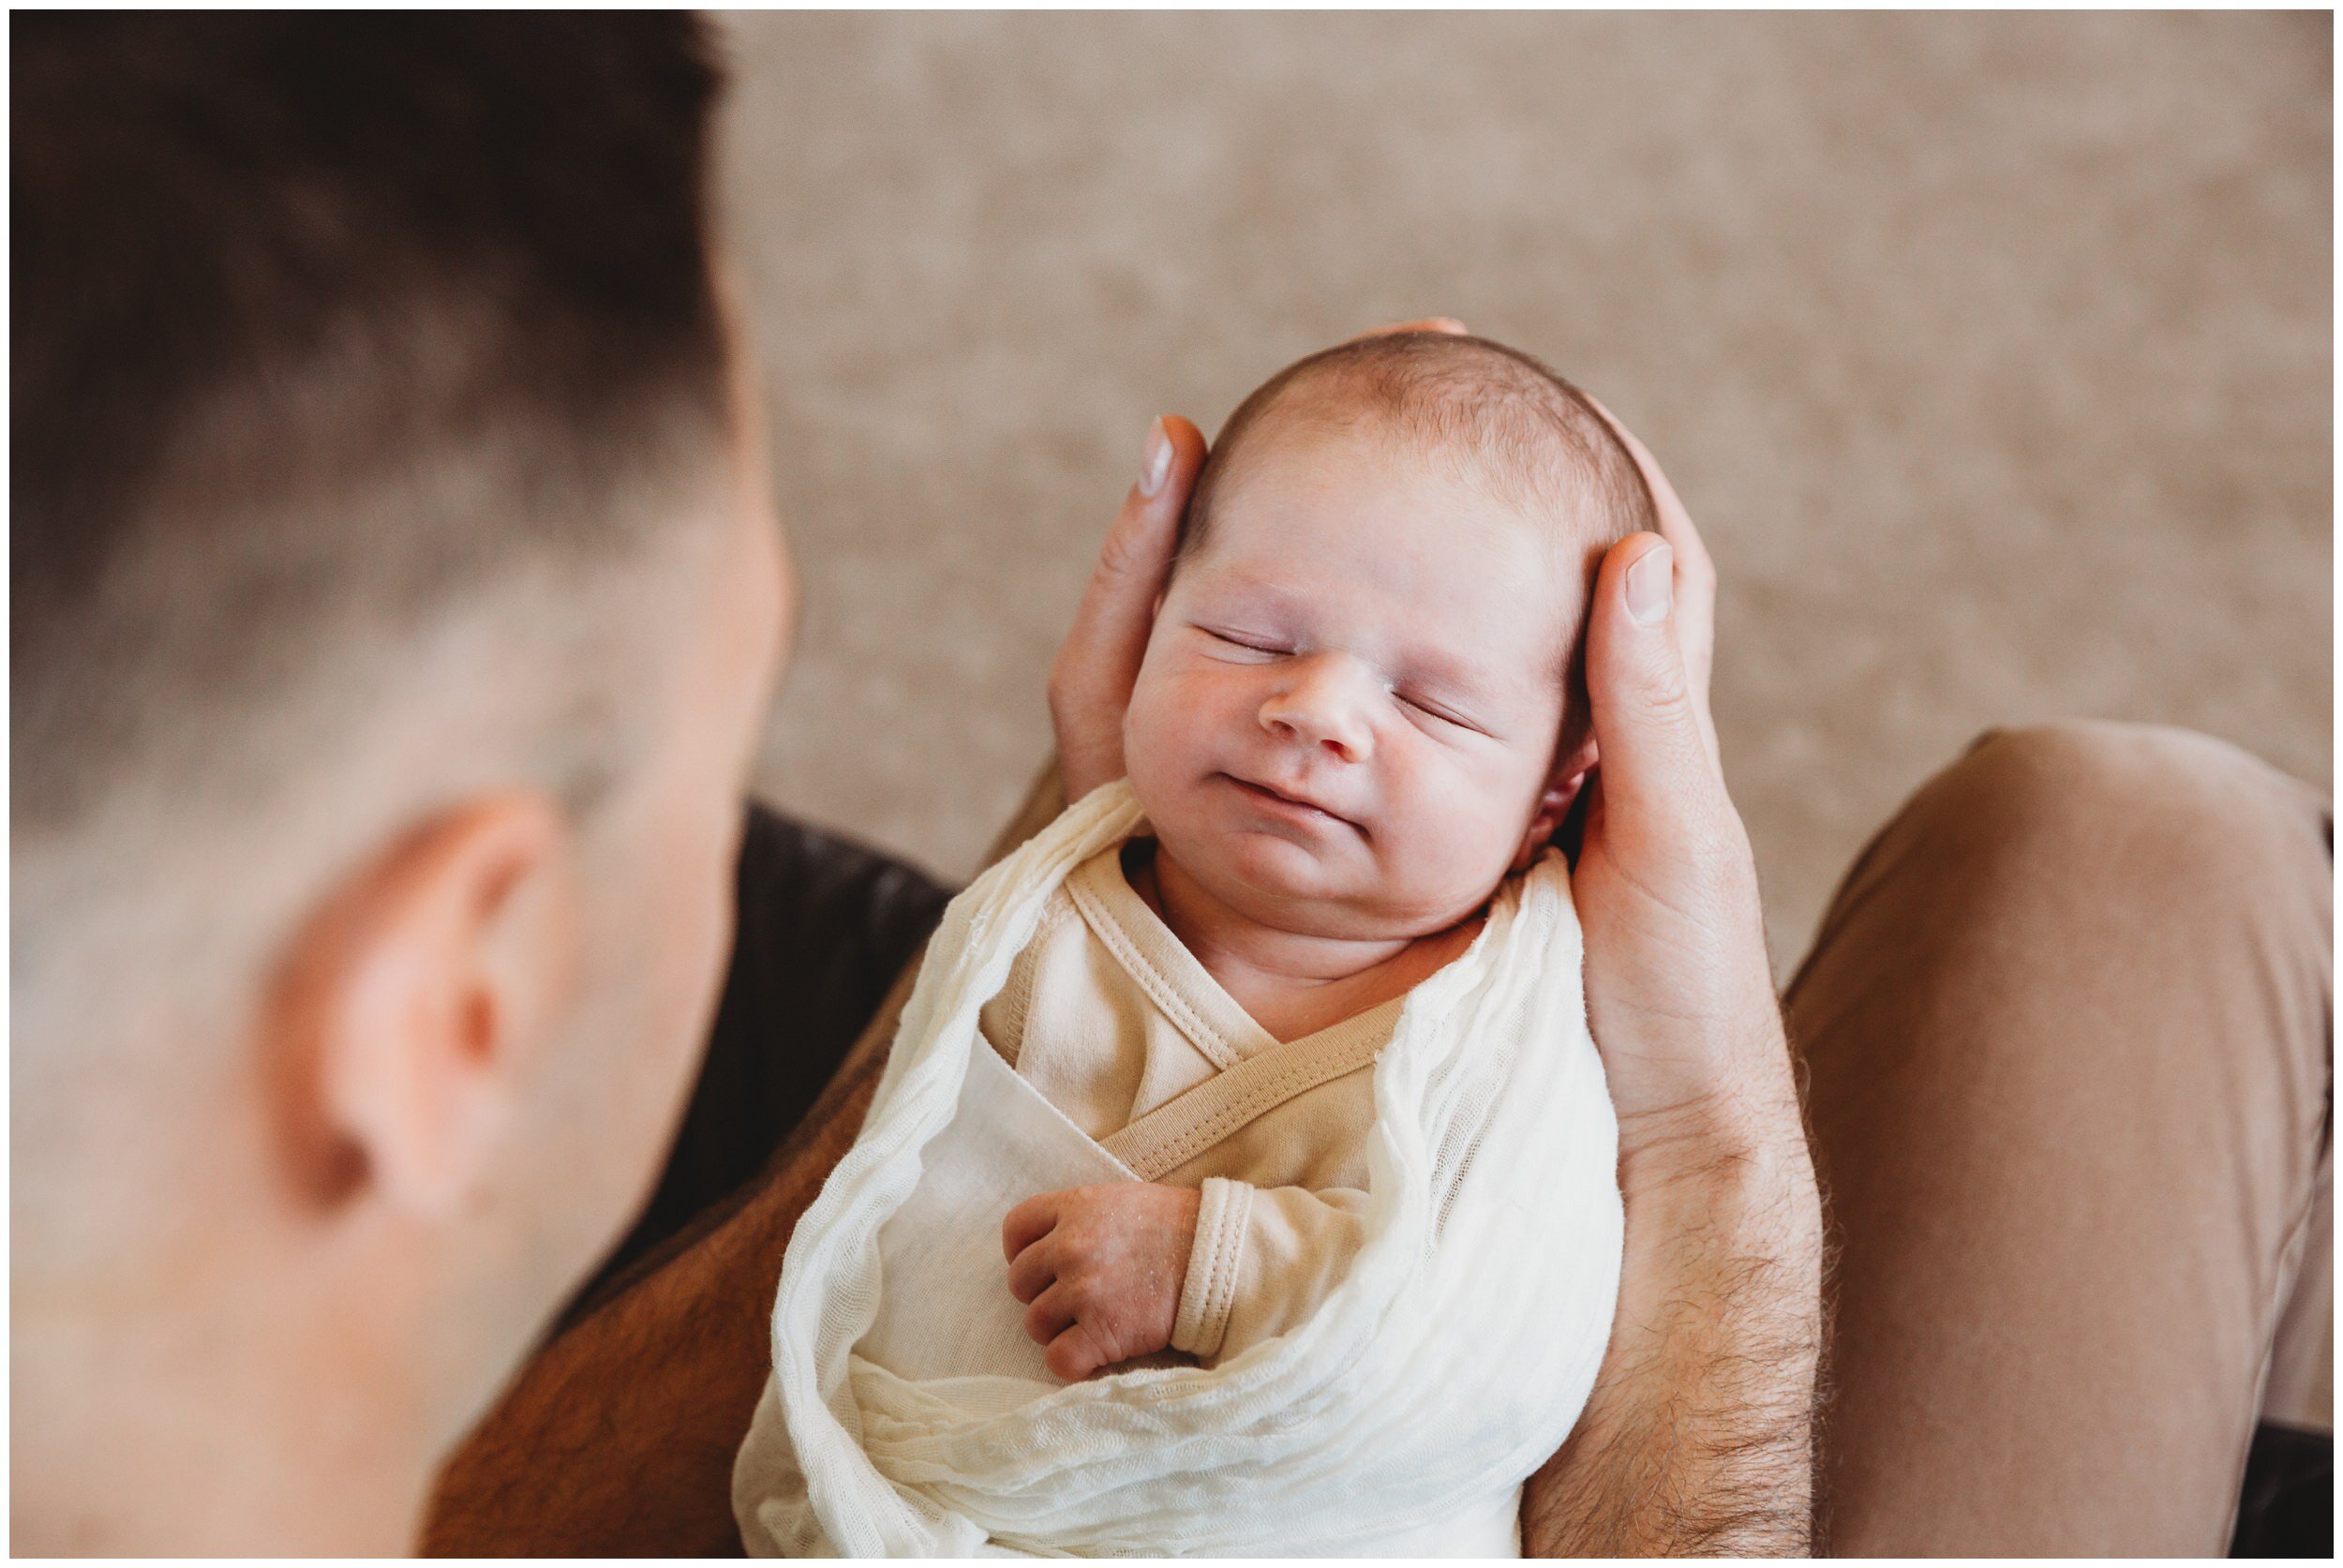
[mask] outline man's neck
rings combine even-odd
[[[1280,1040],[1301,1038],[1403,994],[1462,950],[1474,928],[1470,921],[1427,937],[1349,938],[1285,929],[1237,911],[1207,890],[1160,847],[1133,872],[1132,885],[1202,966],[1263,1029]]]
[[[400,1402],[372,1388],[332,1387],[321,1377],[295,1390],[270,1386],[265,1361],[235,1353],[189,1354],[190,1343],[233,1341],[169,1325],[105,1319],[91,1311],[71,1322],[18,1320],[13,1328],[12,1378],[20,1440],[11,1460],[17,1548],[33,1555],[404,1555],[414,1548],[422,1501],[438,1460],[426,1445],[405,1439]],[[92,1390],[139,1389],[129,1400],[92,1398]],[[22,1441],[27,1420],[42,1428],[37,1444]]]

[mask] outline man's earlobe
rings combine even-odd
[[[561,1014],[575,982],[575,941],[568,824],[559,806],[542,792],[517,791],[475,799],[416,827],[351,876],[292,941],[263,1046],[291,1164],[311,1199],[331,1203],[370,1197],[422,1217],[448,1214],[477,1189],[491,1163],[530,1060]]]

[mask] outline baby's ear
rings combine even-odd
[[[1583,788],[1597,761],[1594,742],[1590,735],[1571,753],[1560,757],[1538,799],[1537,804],[1510,869],[1514,872],[1525,871],[1554,838]]]

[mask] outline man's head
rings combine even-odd
[[[716,67],[690,18],[19,18],[13,26],[12,770],[16,1328],[20,1481],[64,1511],[87,1502],[88,1470],[185,1442],[186,1405],[206,1404],[215,1442],[375,1465],[394,1516],[366,1518],[364,1495],[319,1500],[318,1540],[396,1546],[426,1464],[641,1194],[669,1126],[723,957],[739,794],[776,664],[786,589],[752,407],[709,261],[707,183]],[[176,1547],[291,1546],[303,1525],[177,1458]]]
[[[1585,397],[1528,356],[1485,340],[1438,333],[1403,333],[1359,340],[1298,362],[1251,395],[1221,430],[1190,501],[1177,562],[1133,697],[1124,747],[1133,784],[1169,853],[1221,901],[1267,920],[1330,934],[1390,936],[1439,930],[1468,913],[1555,828],[1591,764],[1581,636],[1595,570],[1610,544],[1654,524],[1653,503],[1630,454]]]

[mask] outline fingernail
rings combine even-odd
[[[1630,615],[1639,625],[1653,626],[1665,620],[1672,606],[1672,548],[1664,544],[1650,549],[1631,564],[1625,578],[1625,599]]]
[[[1147,443],[1143,468],[1139,483],[1140,493],[1145,498],[1152,499],[1161,491],[1167,480],[1174,451],[1159,417],[1152,426]]]

